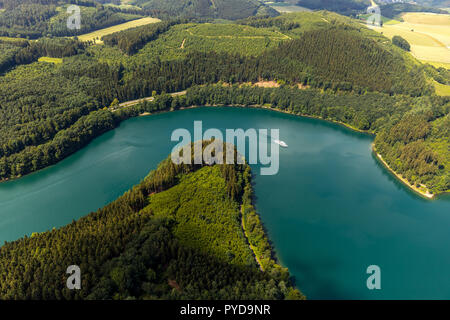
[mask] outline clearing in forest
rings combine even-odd
[[[160,19],[148,17],[143,18],[131,21],[95,31],[85,34],[78,36],[78,39],[82,41],[95,41],[96,44],[102,44],[101,38],[106,35],[120,31],[136,27],[158,22],[162,21]]]

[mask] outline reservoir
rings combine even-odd
[[[371,151],[372,136],[361,134],[335,124],[266,110],[223,107],[205,107],[130,119],[122,123],[117,129],[104,134],[80,151],[54,166],[14,181],[0,183],[0,243],[65,225],[111,202],[144,177],[168,156],[175,144],[170,138],[174,129],[183,128],[193,131],[194,121],[202,120],[204,130],[209,128],[228,129],[280,129],[280,137],[289,147],[280,149],[279,173],[272,176],[261,176],[259,168],[254,165],[255,203],[279,260],[292,274],[299,289],[310,299],[450,299],[450,195],[443,196],[433,201],[424,199],[410,191],[378,163]],[[369,290],[365,282],[369,276],[366,271],[371,264],[381,268],[381,290]]]

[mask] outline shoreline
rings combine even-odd
[[[329,119],[325,119],[321,117],[297,113],[287,110],[282,110],[277,108],[273,108],[266,106],[250,105],[252,106],[248,106],[248,108],[252,108],[261,109],[271,110],[282,113],[307,118],[319,120],[331,123],[340,125],[357,132],[370,135],[375,137],[375,133],[368,131],[362,130],[345,123],[340,121]]]
[[[325,119],[321,117],[295,113],[291,111],[268,107],[269,106],[251,105],[246,106],[244,105],[205,105],[207,104],[201,106],[195,105],[187,107],[181,107],[176,110],[163,110],[150,113],[151,112],[146,112],[139,114],[139,117],[143,116],[147,116],[176,111],[179,110],[193,109],[203,107],[225,107],[248,108],[269,110],[277,112],[296,116],[313,119],[324,121],[330,123],[337,124],[356,132],[365,134],[375,136],[375,133],[368,131],[362,130],[340,121],[329,119]]]
[[[434,194],[430,193],[427,187],[423,185],[426,189],[426,191],[424,191],[413,185],[406,179],[402,177],[399,173],[395,172],[387,163],[383,158],[382,155],[377,152],[374,142],[371,146],[373,152],[376,156],[376,159],[392,174],[406,186],[417,194],[430,200],[434,200],[436,198],[436,194]]]
[[[194,105],[186,107],[181,107],[175,110],[171,108],[166,110],[161,110],[154,112],[145,112],[138,115],[137,117],[142,117],[182,110],[193,109],[203,107],[227,107],[250,108],[268,110],[301,117],[319,120],[339,125],[356,132],[373,136],[377,135],[372,132],[359,129],[345,123],[336,120],[328,119],[324,119],[318,116],[314,116],[296,113],[288,110],[282,110],[278,108],[272,108],[268,106],[258,105],[205,105],[200,106],[198,105]],[[383,166],[407,187],[421,197],[431,200],[435,200],[438,195],[447,193],[446,192],[431,194],[426,186],[423,186],[428,190],[425,192],[411,184],[399,174],[390,167],[376,150],[374,143],[372,143],[372,152],[376,153],[376,158],[380,161]],[[0,180],[0,183],[17,180],[50,167],[49,166],[19,177],[8,178]],[[125,106],[125,108],[143,102],[142,99],[133,101],[134,104]],[[174,94],[179,95],[185,94],[185,91]]]
[[[307,118],[319,120],[331,123],[340,125],[346,128],[360,133],[367,134],[372,136],[376,136],[375,133],[358,129],[348,124],[338,121],[330,119],[324,119],[320,117],[295,113],[291,111],[287,110],[283,110],[276,108],[272,108],[267,106],[255,105],[243,106],[245,105],[204,105],[204,107],[228,107],[249,108],[269,110],[291,115]],[[441,193],[435,194],[430,193],[427,187],[423,185],[426,189],[426,191],[423,191],[410,183],[398,173],[393,170],[385,161],[381,155],[377,151],[373,142],[371,145],[372,152],[374,152],[378,161],[384,166],[386,170],[392,174],[401,182],[412,191],[418,195],[429,200],[435,200],[439,194],[445,194],[445,192]],[[167,110],[165,111],[160,111],[153,113],[148,113],[148,112],[140,114],[139,116],[145,116],[168,112],[177,111],[175,110]],[[202,106],[193,105],[188,107],[183,107],[177,110],[192,109],[202,107]]]

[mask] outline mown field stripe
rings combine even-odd
[[[104,43],[100,40],[103,36],[128,29],[153,23],[156,23],[161,21],[160,19],[148,17],[130,21],[124,23],[101,29],[88,33],[78,36],[78,39],[82,41],[93,41],[97,44],[101,44]]]

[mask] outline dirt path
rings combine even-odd
[[[116,107],[114,108],[110,108],[111,111],[114,112],[118,110],[123,108],[128,107],[147,101],[153,101],[154,99],[154,97],[145,97],[147,98],[135,99],[137,100],[128,101],[121,103]],[[174,97],[176,96],[185,95],[186,93],[186,91],[180,91],[182,92],[171,93],[170,95]]]
[[[231,35],[215,36],[202,35],[194,34],[190,29],[186,29],[186,33],[187,31],[191,36],[203,38],[214,39],[263,39],[267,38],[275,40],[293,39],[291,37],[278,31],[276,31],[280,36],[281,37],[273,36],[235,36]]]
[[[241,210],[240,208],[241,214],[241,227],[243,231],[248,244],[249,244],[249,247],[253,253],[255,260],[257,263],[261,271],[264,271],[264,269],[255,251],[253,246],[250,244],[246,229],[245,228],[243,212],[243,207],[241,204]]]

